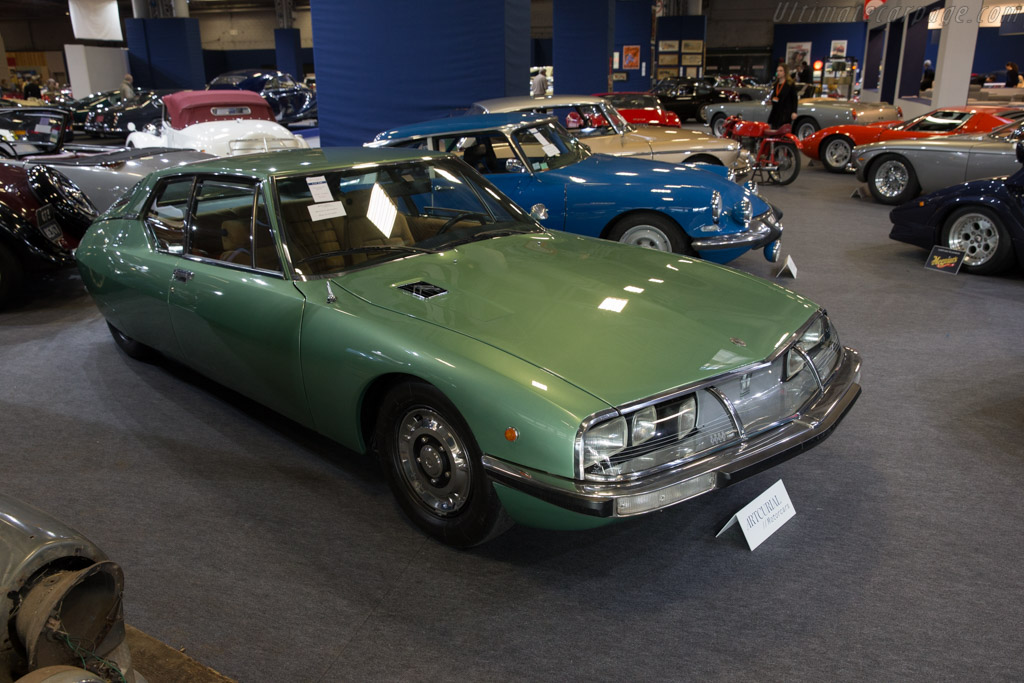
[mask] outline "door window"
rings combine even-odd
[[[195,206],[190,224],[189,253],[194,256],[227,262],[251,268],[254,264],[252,230],[256,190],[253,185],[235,183],[218,180],[204,179],[199,184],[196,195]]]
[[[482,174],[504,173],[508,172],[507,161],[516,157],[512,147],[505,135],[497,131],[475,133],[471,135],[445,138],[438,138],[438,150],[460,155],[463,160]]]

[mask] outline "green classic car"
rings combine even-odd
[[[763,280],[693,258],[544,229],[469,166],[449,155],[400,149],[323,149],[209,160],[153,173],[93,223],[76,253],[82,275],[121,349],[136,358],[159,351],[359,452],[377,452],[403,511],[426,532],[455,547],[479,544],[516,522],[547,528],[586,528],[658,510],[724,486],[795,454],[829,435],[860,393],[860,355],[842,345],[825,311],[799,295]]]

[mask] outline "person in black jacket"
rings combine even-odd
[[[920,85],[920,91],[931,89],[933,86],[935,75],[931,60],[925,60],[923,64],[923,70],[922,79]]]
[[[768,122],[773,129],[777,129],[785,124],[792,124],[796,117],[798,102],[797,87],[795,83],[787,73],[785,66],[780,64],[777,68],[776,79],[772,86],[771,99],[772,104]]]
[[[41,98],[41,90],[37,78],[30,78],[26,83],[23,90],[23,95],[25,99],[36,98]]]
[[[1006,76],[1005,87],[1010,88],[1014,88],[1019,87],[1020,74],[1016,63],[1012,62],[1007,62],[1006,67],[1007,74]]]

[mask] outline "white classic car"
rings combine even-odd
[[[285,149],[308,148],[306,142],[275,121],[270,105],[258,94],[247,91],[212,90],[208,91],[184,91],[164,96],[164,119],[160,130],[133,131],[126,140],[128,147],[164,147],[192,149],[218,156],[228,156]]]

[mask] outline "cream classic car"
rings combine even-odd
[[[646,127],[641,129],[630,125],[611,103],[602,98],[578,95],[558,95],[549,97],[509,97],[484,100],[475,103],[466,114],[505,113],[523,111],[553,114],[595,153],[617,156],[638,156],[669,163],[698,162],[727,166],[733,173],[733,179],[744,180],[752,170],[752,160],[748,151],[741,149],[739,143],[714,137],[702,132],[679,128]]]
[[[219,156],[228,156],[285,149],[308,148],[306,142],[275,121],[270,105],[258,94],[242,90],[213,90],[209,91],[184,91],[163,96],[164,114],[161,130],[133,131],[126,140],[129,147],[164,147],[193,149]]]

